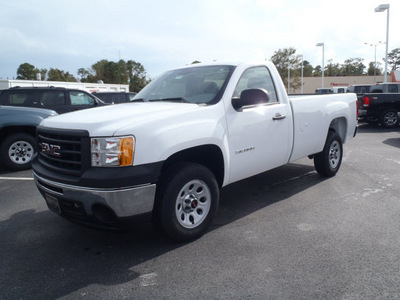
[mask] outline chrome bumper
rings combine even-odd
[[[109,188],[105,189],[97,188],[92,188],[68,185],[56,182],[40,177],[34,171],[33,173],[35,182],[39,190],[43,194],[48,194],[56,198],[73,201],[77,201],[83,204],[85,212],[89,216],[93,216],[93,206],[98,204],[110,208],[118,218],[129,217],[150,212],[153,210],[156,188],[156,184],[151,184],[139,186],[122,188]]]

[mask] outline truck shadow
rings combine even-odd
[[[12,299],[25,298],[29,295],[36,295],[40,298],[52,299],[67,296],[74,297],[74,292],[84,293],[85,289],[94,284],[113,286],[128,283],[132,291],[144,285],[143,281],[152,279],[141,273],[140,265],[172,251],[178,251],[182,247],[195,247],[191,244],[202,243],[201,239],[190,243],[182,244],[172,243],[157,232],[151,223],[142,223],[131,232],[117,232],[97,230],[83,227],[61,219],[53,213],[47,210],[43,200],[43,210],[39,212],[29,209],[14,214],[8,219],[0,222],[0,235],[3,239],[0,256],[7,259],[2,262],[0,287],[3,297]],[[289,198],[323,181],[311,165],[288,164],[284,166],[228,186],[221,191],[220,208],[208,234],[270,205]],[[36,197],[34,201],[40,201],[40,196],[36,192],[28,197]]]
[[[358,128],[358,133],[373,133],[392,132],[399,132],[400,134],[400,126],[398,126],[394,128],[386,128],[378,124],[371,124],[360,122]]]

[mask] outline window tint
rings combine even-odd
[[[21,106],[32,106],[36,105],[35,101],[37,101],[37,92],[33,91],[6,91],[1,94],[0,104],[4,105]]]
[[[239,81],[236,88],[233,97],[240,97],[241,92],[246,89],[258,88],[263,89],[267,91],[269,96],[269,103],[279,102],[278,100],[274,84],[273,83],[271,75],[269,71],[266,67],[254,67],[256,68],[251,68],[245,71]]]
[[[95,101],[94,102],[94,98],[91,97],[87,94],[83,92],[77,91],[70,91],[70,93],[71,105],[75,106],[84,105],[88,105],[93,106]]]
[[[64,106],[65,104],[65,99],[64,92],[62,91],[46,91],[42,93],[41,101],[40,101],[42,106]]]
[[[388,93],[398,93],[398,89],[397,85],[393,84],[389,84],[391,85],[388,85]]]

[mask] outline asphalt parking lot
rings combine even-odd
[[[89,229],[68,222],[48,210],[44,201],[34,185],[30,171],[12,172],[0,169],[0,233],[1,239],[0,299],[244,299],[400,299],[400,128],[390,130],[362,124],[356,138],[345,145],[343,164],[337,176],[325,180],[317,175],[310,160],[304,159],[232,185],[223,189],[219,212],[210,230],[201,238],[190,243],[176,244],[159,235],[150,223],[140,225],[132,232],[114,232]]]

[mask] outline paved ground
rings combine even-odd
[[[111,232],[88,229],[67,222],[48,210],[44,201],[34,186],[30,171],[11,173],[0,169],[0,235],[1,239],[0,258],[0,299],[125,299],[375,299],[400,298],[400,186],[400,129],[390,130],[362,125],[357,138],[345,145],[345,156],[341,170],[336,177],[324,181],[315,173],[311,161],[305,159],[230,186],[223,190],[220,209],[211,230],[200,239],[187,244],[174,244],[159,235],[150,224],[143,224],[133,232]]]

